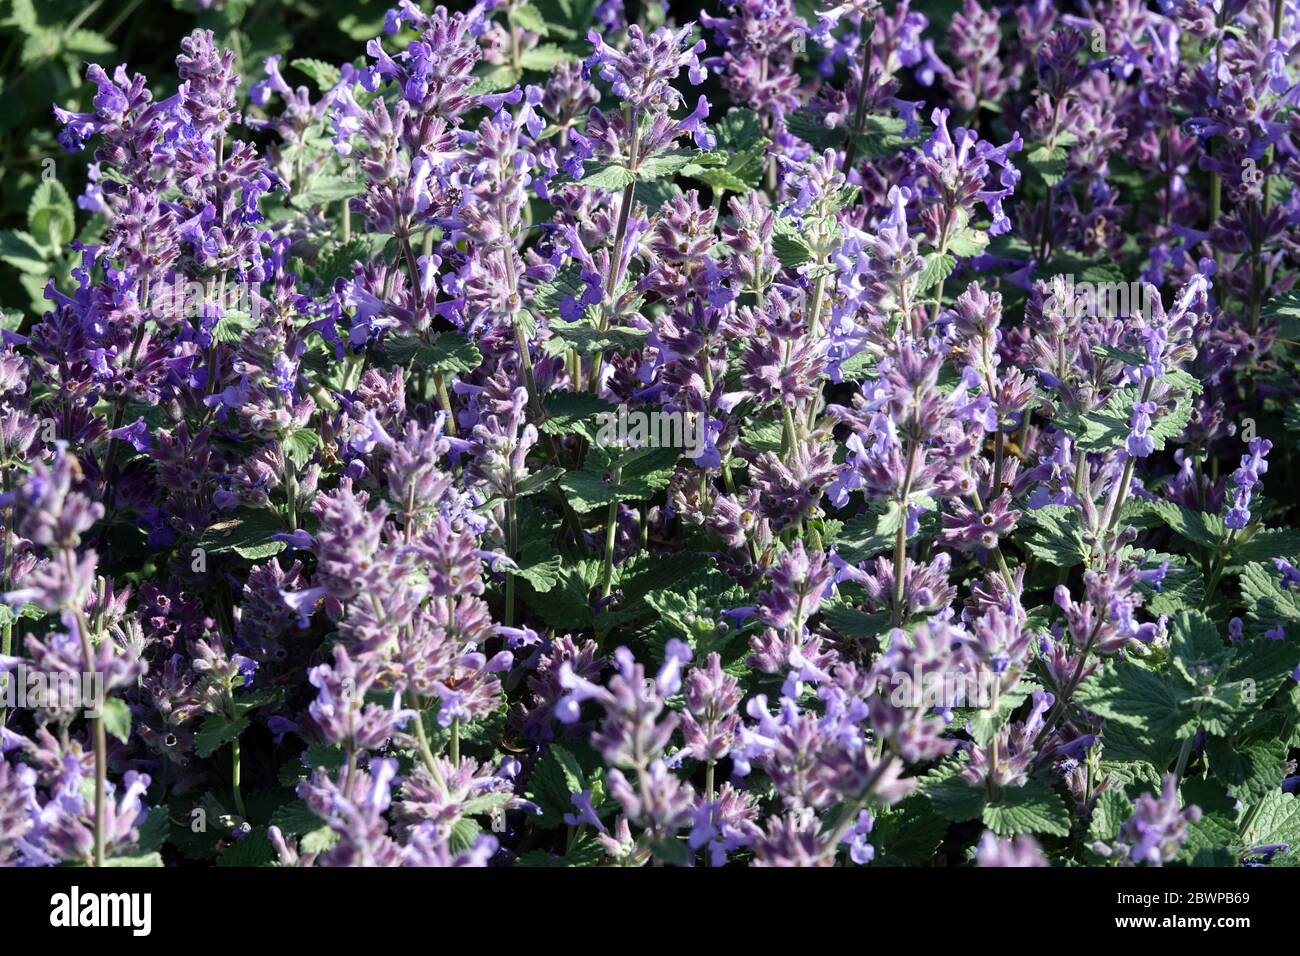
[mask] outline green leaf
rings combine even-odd
[[[1300,593],[1281,587],[1280,577],[1271,564],[1253,563],[1245,566],[1239,581],[1242,600],[1247,609],[1246,620],[1256,635],[1281,623],[1289,632],[1300,624]]]
[[[1236,842],[1235,826],[1220,815],[1206,815],[1194,823],[1188,824],[1185,841],[1176,860],[1192,866],[1202,867],[1206,866],[1221,867],[1238,865],[1237,857],[1226,848]]]
[[[301,428],[291,434],[285,443],[284,450],[286,457],[299,469],[305,467],[315,453],[319,444],[319,434],[312,428]]]
[[[1090,841],[1099,841],[1105,843],[1113,843],[1118,835],[1122,824],[1132,816],[1134,811],[1133,801],[1120,790],[1112,788],[1102,792],[1095,805],[1090,819],[1088,834]]]
[[[713,155],[717,161],[709,163],[697,162],[683,168],[682,173],[707,184],[716,191],[721,190],[743,193],[757,185],[766,164],[766,152],[771,140],[763,134],[760,119],[751,109],[735,109],[728,113],[712,130],[717,142]]]
[[[636,176],[638,180],[650,181],[674,175],[680,171],[698,157],[698,151],[681,149],[667,151],[647,158],[639,163],[636,172]]]
[[[1067,151],[1059,146],[1049,147],[1041,145],[1025,154],[1022,161],[1027,169],[1049,186],[1055,186],[1063,180],[1067,169]]]
[[[339,837],[338,833],[328,826],[320,826],[303,835],[299,841],[299,849],[302,854],[317,854],[326,852],[338,843]]]
[[[171,824],[168,808],[164,804],[151,808],[144,821],[139,827],[139,836],[137,842],[137,849],[140,854],[147,854],[160,851],[166,843]]]
[[[1172,614],[1185,607],[1195,607],[1201,605],[1204,597],[1204,580],[1200,570],[1189,563],[1184,556],[1180,555],[1148,552],[1144,561],[1148,567],[1166,561],[1170,563],[1159,591],[1147,582],[1139,582],[1137,589],[1145,596],[1145,608],[1151,615]]]
[[[986,250],[989,239],[987,234],[983,231],[970,228],[966,228],[948,239],[947,251],[958,258],[966,258],[980,255]]]
[[[905,132],[907,124],[902,118],[882,115],[869,115],[864,119],[863,132],[858,138],[858,148],[862,157],[882,158],[892,156],[905,149],[915,148],[923,144],[929,134],[925,129],[908,136]]]
[[[542,346],[543,353],[553,357],[563,355],[566,349],[572,349],[583,356],[612,351],[624,353],[643,346],[648,333],[644,329],[624,328],[614,328],[602,331],[585,321],[571,323],[555,322],[550,325],[551,336]]]
[[[523,71],[512,67],[507,63],[494,66],[490,66],[477,76],[476,82],[471,91],[476,94],[486,94],[504,90],[508,90],[516,86],[522,78]]]
[[[64,49],[68,52],[98,56],[113,53],[115,49],[114,44],[101,34],[85,28],[80,28],[64,33],[63,40]]]
[[[954,823],[958,823],[980,818],[985,810],[986,795],[982,787],[972,783],[960,774],[960,764],[949,763],[924,778],[921,785],[921,791],[928,799],[935,812],[944,819]]]
[[[50,269],[47,253],[33,236],[25,232],[5,229],[0,231],[0,260],[29,275],[45,277]]]
[[[628,451],[614,458],[607,449],[597,445],[590,449],[583,470],[566,472],[559,482],[577,512],[585,513],[615,501],[635,501],[646,500],[668,485],[682,450],[675,448],[645,448]],[[614,480],[614,467],[619,469],[618,481]]]
[[[74,208],[66,190],[57,179],[42,179],[29,203],[27,217],[29,231],[37,243],[55,251],[62,251],[64,245],[72,239],[76,232]]]
[[[661,839],[655,840],[650,843],[650,848],[654,857],[666,864],[674,866],[686,866],[690,861],[690,852],[686,842],[674,837],[668,837]]]
[[[542,72],[550,72],[554,67],[563,63],[576,61],[580,58],[575,54],[555,44],[541,44],[522,52],[520,59],[520,64],[524,69]]]
[[[257,827],[241,839],[236,841],[217,858],[216,866],[244,868],[251,867],[264,867],[272,865],[276,859],[276,854],[264,827]]]
[[[786,217],[778,216],[774,218],[773,249],[782,266],[789,268],[795,268],[812,260],[813,256],[812,249],[803,238],[795,224]]]
[[[530,474],[516,486],[516,498],[522,498],[537,494],[545,490],[564,473],[564,469],[555,465],[549,465]]]
[[[588,788],[587,777],[574,756],[562,746],[552,745],[540,762],[529,780],[526,796],[541,808],[543,814],[535,823],[541,829],[552,829],[563,825],[563,814],[576,812],[569,797]]]
[[[1232,561],[1236,564],[1246,564],[1251,562],[1266,561],[1276,557],[1293,559],[1300,554],[1300,531],[1290,528],[1258,529],[1247,539],[1235,541],[1230,551]]]
[[[916,795],[877,815],[870,839],[876,850],[876,862],[883,866],[925,866],[931,864],[948,828],[948,821],[934,811],[924,796]]]
[[[524,867],[558,867],[569,868],[598,866],[606,857],[605,850],[596,837],[585,833],[574,844],[564,856],[556,856],[544,850],[534,850],[523,853],[518,857],[516,866]]]
[[[231,344],[236,344],[242,341],[245,335],[257,327],[257,323],[248,312],[237,310],[227,310],[217,322],[212,331],[212,338],[216,341]]]
[[[612,413],[616,411],[617,406],[599,397],[586,392],[554,392],[547,396],[543,404],[545,419],[540,427],[543,432],[559,435],[570,434],[578,430],[580,425],[603,413]]]
[[[482,361],[482,356],[476,345],[460,332],[447,331],[439,334],[430,345],[426,345],[413,338],[392,339],[384,343],[384,351],[392,362],[406,366],[446,374],[466,374],[478,368]]]
[[[519,27],[529,32],[544,36],[548,35],[548,26],[540,11],[532,4],[526,2],[508,10],[507,18],[511,25]]]
[[[842,602],[828,601],[822,604],[820,611],[824,623],[838,634],[848,637],[862,639],[872,639],[889,629],[889,615],[883,612],[869,613]]]
[[[274,515],[265,509],[243,508],[238,510],[229,518],[210,525],[199,540],[198,546],[211,553],[231,551],[249,560],[260,560],[278,553],[285,548],[284,542],[270,540],[273,534],[286,530]]]
[[[578,181],[579,185],[611,192],[621,190],[636,180],[636,176],[624,166],[617,164],[603,164],[594,171],[586,174]]]
[[[1079,702],[1108,721],[1105,735],[1109,735],[1110,722],[1129,726],[1149,741],[1170,742],[1183,734],[1192,715],[1183,705],[1184,697],[1165,676],[1136,661],[1107,661],[1101,671],[1084,682],[1075,694]],[[1144,758],[1156,766],[1162,765],[1158,749]]]
[[[570,263],[558,271],[553,278],[534,287],[532,293],[532,304],[535,309],[547,315],[557,314],[563,300],[567,297],[580,298],[587,288],[582,279],[582,266],[577,263]]]
[[[1150,503],[1150,508],[1169,528],[1182,537],[1196,544],[1216,550],[1224,540],[1226,530],[1220,517],[1201,512],[1195,512],[1173,502],[1162,500]]]
[[[318,59],[308,58],[298,58],[290,61],[290,66],[300,71],[313,81],[321,93],[326,92],[338,84],[341,78],[341,70],[333,64]]]
[[[299,837],[320,828],[324,821],[300,798],[278,807],[272,815],[270,823],[280,830],[286,837]]]
[[[1300,799],[1279,788],[1269,792],[1263,799],[1259,811],[1249,829],[1243,832],[1242,836],[1247,847],[1284,843],[1292,847],[1292,855],[1300,845]]]
[[[1067,836],[1070,830],[1070,815],[1064,800],[1047,785],[1032,781],[1021,788],[1006,790],[998,802],[988,804],[983,808],[982,821],[1000,837],[1021,833],[1031,833]]]
[[[315,206],[325,205],[360,195],[364,192],[364,182],[360,179],[335,175],[323,174],[313,178],[306,189],[294,193],[290,199],[290,204],[297,209],[305,209]]]
[[[1037,509],[1024,512],[1024,518],[1034,526],[1033,530],[1022,540],[1022,544],[1038,559],[1060,568],[1068,568],[1081,563],[1088,557],[1089,549],[1083,538],[1077,509],[1059,505],[1046,505]]]
[[[895,539],[894,534],[881,527],[882,515],[870,511],[866,511],[848,520],[841,530],[836,542],[836,551],[847,562],[856,564],[876,555],[887,551],[894,547]]]
[[[1288,749],[1284,742],[1276,739],[1255,741],[1251,743],[1239,743],[1220,737],[1212,737],[1207,740],[1206,751],[1213,774],[1227,789],[1230,795],[1248,805],[1253,804],[1265,798],[1270,791],[1278,789],[1284,776]]]
[[[231,722],[226,716],[219,714],[212,714],[205,719],[195,738],[196,753],[202,758],[209,757],[223,746],[234,741],[248,728],[250,721],[247,716]]]
[[[947,278],[953,271],[956,265],[956,259],[951,255],[935,251],[927,254],[924,259],[924,267],[917,281],[916,292],[922,294],[937,286]]]
[[[109,697],[104,703],[101,718],[106,732],[125,744],[129,743],[132,720],[130,709],[125,702],[118,698]]]

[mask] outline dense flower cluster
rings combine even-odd
[[[63,146],[93,161],[71,278],[48,277],[43,312],[5,324],[0,350],[0,866],[200,862],[292,866],[1294,865],[1300,858],[1300,536],[1288,474],[1299,434],[1295,285],[1300,247],[1300,12],[1288,3],[844,2],[805,18],[790,0],[721,0],[693,22],[668,23],[657,4],[602,3],[588,23],[551,22],[530,2],[487,0],[455,10],[402,0],[350,63],[268,57],[256,77],[207,29],[181,39],[170,96],[125,67],[89,66],[89,109],[53,108]]]

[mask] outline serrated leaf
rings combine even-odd
[[[1090,841],[1098,841],[1111,844],[1116,838],[1123,823],[1133,815],[1134,808],[1133,801],[1120,790],[1112,788],[1102,792],[1095,805],[1089,823],[1088,834]]]
[[[698,157],[698,151],[686,150],[671,150],[647,158],[638,164],[636,174],[637,180],[652,181],[674,175],[680,171]]]
[[[924,266],[918,278],[915,292],[919,294],[926,293],[948,277],[956,267],[956,259],[951,255],[934,251],[927,254],[924,258]]]
[[[1206,753],[1214,777],[1227,788],[1230,795],[1248,805],[1253,804],[1265,798],[1269,792],[1279,787],[1284,775],[1288,749],[1285,743],[1278,739],[1256,741],[1251,743],[1235,743],[1225,738],[1210,737],[1206,745]]]
[[[980,818],[984,811],[986,796],[983,788],[970,782],[959,773],[959,765],[954,763],[946,765],[924,779],[920,790],[928,799],[935,812],[944,819],[954,823],[959,823]]]
[[[0,260],[29,275],[44,277],[51,270],[47,253],[34,237],[25,232],[5,229],[0,231]]]
[[[209,757],[223,746],[234,741],[248,728],[250,721],[248,717],[241,717],[233,722],[222,714],[212,714],[205,719],[195,738],[196,753],[203,758]]]
[[[285,548],[284,542],[271,540],[272,535],[286,530],[274,515],[263,509],[246,508],[237,510],[234,514],[215,523],[206,530],[198,542],[198,546],[211,553],[232,551],[250,560],[259,560],[278,553]]]
[[[477,369],[482,362],[482,356],[477,346],[462,333],[449,331],[438,334],[431,344],[426,345],[413,338],[392,339],[385,342],[384,351],[392,362],[406,366],[446,374],[466,374]]]
[[[341,71],[337,66],[321,60],[312,58],[298,58],[290,61],[290,66],[300,71],[313,81],[319,91],[323,93],[331,89],[338,84],[341,78]]]
[[[586,392],[556,392],[547,396],[543,404],[545,419],[540,427],[542,431],[553,434],[562,435],[573,433],[581,423],[587,422],[598,415],[615,412],[618,407],[604,399]]]
[[[299,469],[305,467],[315,453],[319,445],[319,434],[312,428],[300,428],[289,436],[284,445],[284,452],[287,458]]]
[[[29,204],[27,214],[28,228],[33,239],[40,245],[59,252],[73,237],[76,231],[74,206],[66,190],[57,179],[42,179],[35,191]]]
[[[548,34],[548,26],[543,16],[537,7],[530,3],[526,2],[509,9],[507,16],[510,24],[544,37]]]
[[[796,225],[786,217],[777,216],[774,220],[774,228],[772,240],[773,250],[782,266],[789,268],[795,268],[812,260],[813,256],[811,248],[801,235]]]
[[[1247,847],[1284,843],[1291,847],[1293,854],[1300,845],[1300,799],[1278,788],[1269,792],[1263,799],[1259,810],[1250,826],[1241,835]]]
[[[1070,816],[1064,800],[1047,785],[1031,781],[1022,788],[1009,789],[1004,792],[998,802],[988,804],[983,808],[982,819],[986,826],[1001,836],[1025,833],[1067,836],[1070,830]]]
[[[598,329],[586,322],[582,321],[573,323],[553,322],[550,327],[552,335],[543,345],[543,353],[552,356],[562,355],[569,348],[584,356],[611,351],[625,353],[643,345],[648,333],[643,329],[626,328]]]
[[[1081,563],[1088,557],[1089,549],[1083,538],[1077,509],[1058,505],[1047,505],[1040,508],[1023,512],[1024,517],[1034,528],[1020,542],[1038,559],[1061,568],[1069,568]]]
[[[1173,502],[1162,500],[1150,503],[1150,508],[1169,528],[1188,540],[1203,547],[1218,548],[1225,538],[1225,529],[1222,519],[1217,516],[1201,512],[1194,512]]]
[[[364,181],[351,177],[324,174],[314,177],[307,188],[296,192],[290,198],[290,204],[296,208],[301,209],[337,202],[360,195],[365,191]]]
[[[139,825],[139,834],[136,846],[137,851],[143,855],[160,851],[166,843],[171,826],[170,818],[168,809],[164,804],[150,809],[143,823]]]
[[[542,72],[550,72],[554,67],[563,63],[572,62],[580,59],[577,55],[555,44],[541,44],[522,52],[520,59],[520,64],[524,69]]]
[[[104,701],[102,712],[100,718],[103,722],[105,731],[123,743],[129,743],[132,719],[130,710],[126,703],[120,699],[111,697]]]
[[[613,192],[623,189],[636,180],[636,175],[625,167],[618,164],[606,164],[599,167],[593,171],[585,174],[577,184],[590,188]]]
[[[278,828],[286,837],[298,837],[318,829],[323,825],[324,821],[301,799],[296,799],[276,809],[272,815],[270,823]]]
[[[615,457],[602,447],[592,446],[582,471],[567,471],[559,482],[576,512],[585,513],[615,501],[625,502],[646,500],[668,485],[682,451],[676,448],[647,448],[628,451]],[[616,465],[620,471],[616,481],[614,474]]]

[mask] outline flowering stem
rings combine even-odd
[[[294,466],[286,453],[284,464],[284,476],[286,496],[286,512],[289,525],[291,531],[296,531],[298,527],[297,520],[297,511],[296,478]]]
[[[246,818],[247,814],[241,792],[241,751],[239,738],[237,737],[231,742],[232,766],[232,789],[235,806],[239,816]]]
[[[106,733],[102,717],[86,718],[92,735],[95,765],[94,800],[95,809],[93,835],[94,866],[103,867],[105,863],[105,835],[104,830],[107,753]],[[83,611],[77,607],[74,612],[86,673],[91,674],[95,665],[95,658],[89,632],[89,626]],[[70,564],[73,559],[71,550],[65,552]]]
[[[621,278],[619,265],[625,240],[630,213],[634,198],[635,181],[627,185],[622,195],[616,229],[609,275],[606,285],[606,298],[611,300]],[[601,371],[603,366],[603,352],[595,352],[592,367],[592,374],[589,385],[593,393],[598,393],[600,388]],[[608,329],[609,319],[607,307],[603,305],[601,311],[600,327],[603,332]]]
[[[438,770],[435,757],[431,749],[424,725],[422,711],[415,716],[416,737],[421,756],[432,777],[440,787],[444,786],[442,777]],[[457,756],[458,754],[458,739],[457,741]]]
[[[1177,760],[1174,772],[1176,778],[1181,781],[1187,765],[1195,740],[1196,732],[1184,739]]]
[[[783,422],[782,457],[790,455],[793,451],[798,439],[797,428],[789,405],[782,405]]]
[[[453,718],[450,728],[449,754],[451,762],[455,766],[459,766],[460,760],[460,722],[459,718]]]
[[[856,155],[859,140],[862,134],[866,111],[866,97],[870,60],[870,38],[873,25],[868,21],[867,16],[863,13],[859,27],[860,45],[862,49],[861,71],[856,93],[856,108],[849,140],[846,146],[843,169],[846,176],[853,165]]]
[[[891,614],[891,625],[898,628],[903,622],[903,612],[905,593],[905,572],[907,533],[907,506],[916,462],[917,448],[915,439],[909,439],[909,448],[905,472],[901,489],[899,525],[896,531],[894,557],[894,598]]]
[[[622,280],[622,267],[623,251],[634,195],[636,182],[635,177],[624,189],[621,199],[604,298],[600,312],[600,331],[608,330],[610,317],[608,308]],[[634,108],[627,111],[627,127],[631,135],[628,167],[634,177],[639,163],[640,120],[638,110]],[[594,356],[592,364],[592,377],[589,385],[593,393],[598,393],[600,388],[601,371],[603,364],[603,352],[597,351]]]
[[[445,414],[444,422],[447,434],[454,437],[458,434],[444,375],[441,371],[434,371],[434,380],[439,402]]]
[[[4,508],[0,513],[0,594],[9,591],[8,557],[10,551],[9,526],[11,508]],[[10,656],[12,652],[14,616],[11,608],[0,628],[0,656]],[[4,704],[8,682],[11,678],[6,674],[0,674],[0,727],[4,726],[7,716],[7,708]],[[9,468],[0,469],[3,476],[2,483],[6,496],[11,492],[11,472]]]
[[[1117,525],[1130,488],[1136,460],[1133,456],[1128,456],[1125,463],[1120,482],[1112,502],[1112,508],[1107,516],[1103,527],[1108,536]],[[1147,377],[1145,381],[1139,403],[1145,403],[1149,401],[1154,382],[1154,378]]]
[[[871,798],[878,782],[892,767],[895,757],[891,754],[882,759],[867,781],[860,795],[844,805],[839,818],[828,836],[828,841],[823,852],[829,851],[833,855],[844,836],[853,825],[859,812]]]
[[[517,545],[517,508],[515,499],[511,498],[506,501],[507,535],[507,557],[513,562]],[[504,587],[504,624],[508,627],[513,626],[514,622],[515,602],[515,586],[514,575],[511,570],[506,569]]]
[[[939,279],[937,284],[935,298],[932,308],[931,323],[937,323],[942,305],[946,277]],[[941,231],[940,239],[937,251],[941,257],[946,254],[950,227],[949,218],[946,216]]]
[[[609,596],[611,590],[613,563],[618,514],[619,501],[616,499],[610,503],[607,516],[605,548],[602,575],[601,595],[604,599]],[[616,487],[621,480],[621,466],[615,466],[612,473],[612,481]]]

